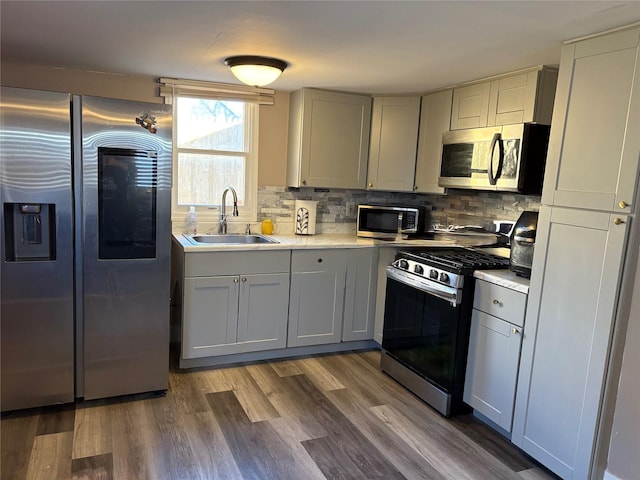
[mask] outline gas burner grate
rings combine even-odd
[[[509,260],[492,254],[461,247],[458,248],[436,249],[423,250],[411,252],[402,252],[402,253],[415,258],[430,265],[437,266],[461,273],[468,272],[478,269],[501,269],[509,267]]]

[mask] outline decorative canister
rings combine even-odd
[[[316,217],[318,201],[302,200],[296,200],[295,203],[294,229],[294,233],[298,235],[314,235],[316,227]]]

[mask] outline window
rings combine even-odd
[[[190,206],[196,206],[199,221],[214,222],[218,220],[223,191],[230,185],[236,190],[240,217],[229,217],[229,221],[251,222],[256,220],[257,200],[257,156],[258,104],[239,100],[177,95],[174,99],[174,142],[172,219],[177,222],[184,221]],[[232,205],[232,195],[228,194],[226,200],[227,205]]]

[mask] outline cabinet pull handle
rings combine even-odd
[[[493,304],[501,307],[503,306],[503,303],[496,299],[494,299],[493,302]]]
[[[247,282],[247,278],[245,277],[243,277],[242,280],[243,284],[245,282]]]
[[[629,204],[624,201],[620,201],[618,205],[621,209],[623,209],[630,206]]]
[[[616,225],[620,225],[625,223],[627,222],[623,221],[621,218],[617,218],[614,220],[614,224]]]
[[[512,333],[515,334],[520,334],[520,330],[514,327],[512,329]]]
[[[233,281],[235,282],[233,283],[238,283],[238,281],[239,281],[237,277],[236,278],[235,277]]]

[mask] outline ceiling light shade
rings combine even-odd
[[[274,58],[258,56],[234,56],[225,59],[225,63],[237,79],[248,85],[255,86],[263,86],[273,82],[277,79],[287,66],[286,62]]]

